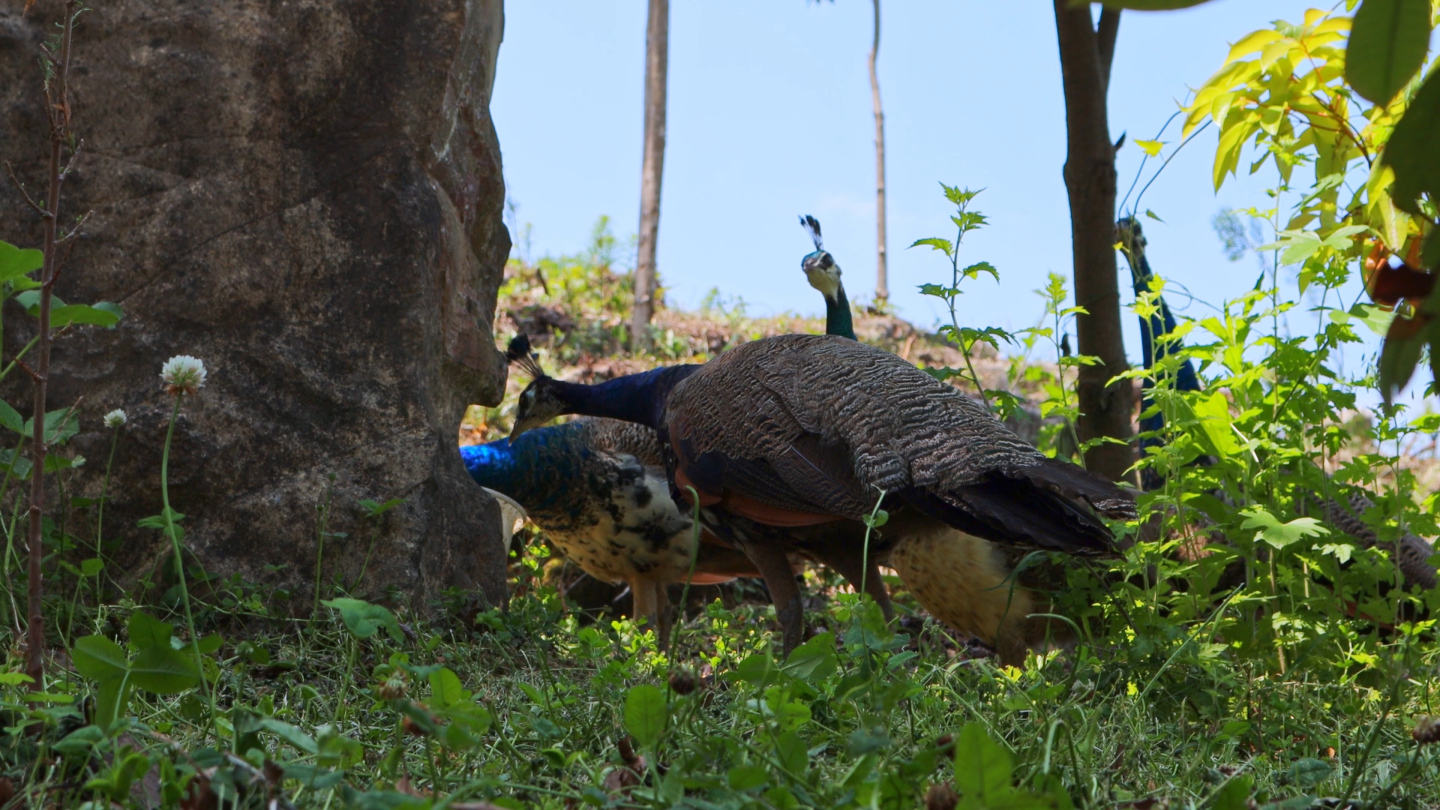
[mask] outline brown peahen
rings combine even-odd
[[[1000,544],[1094,556],[1113,552],[1114,537],[1100,517],[1129,518],[1135,513],[1130,493],[1069,463],[1045,457],[998,422],[981,405],[888,352],[834,336],[786,335],[747,343],[702,366],[672,366],[588,386],[538,376],[522,394],[512,438],[567,412],[616,418],[655,427],[665,451],[668,477],[680,493],[693,487],[702,505],[771,527],[796,527],[862,520],[881,501],[889,509],[908,508],[907,523],[886,533],[898,545],[947,527]],[[933,613],[945,620],[971,606],[962,589],[966,567],[978,564],[973,553],[940,563],[915,565],[911,576],[934,583],[934,588],[909,583]],[[798,639],[801,619],[797,592],[781,551],[758,544],[744,549],[765,577],[790,642]]]

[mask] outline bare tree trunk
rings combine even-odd
[[[1069,0],[1054,0],[1066,109],[1068,147],[1064,172],[1071,214],[1076,303],[1090,314],[1077,316],[1078,352],[1100,358],[1098,366],[1080,366],[1078,388],[1080,412],[1079,434],[1082,441],[1105,436],[1125,443],[1105,442],[1090,449],[1084,456],[1088,468],[1117,481],[1127,477],[1125,472],[1133,462],[1133,386],[1127,380],[1108,386],[1108,381],[1128,368],[1123,343],[1114,242],[1116,188],[1115,149],[1109,137],[1106,95],[1111,58],[1119,21],[1119,10],[1104,9],[1097,34],[1088,5],[1071,9]]]
[[[656,253],[665,143],[666,93],[668,62],[668,18],[669,0],[649,0],[644,105],[644,151],[642,171],[641,208],[637,263],[634,275],[634,303],[631,328],[632,347],[637,350],[649,346],[648,328],[654,312],[654,297],[657,285]]]
[[[868,66],[876,132],[875,136],[877,175],[877,268],[876,301],[879,305],[888,299],[888,287],[885,166],[884,121],[876,65],[880,40],[880,0],[873,0],[874,16],[872,48],[869,55]]]

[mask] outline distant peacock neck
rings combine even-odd
[[[829,295],[825,295],[826,307],[826,334],[848,338],[852,340],[857,339],[854,331],[850,306],[842,283],[837,286],[836,294],[833,298]]]
[[[697,365],[676,365],[621,377],[596,385],[587,385],[561,382],[557,384],[557,392],[567,407],[567,413],[616,419],[658,428],[663,417],[665,403],[674,386],[701,367]]]

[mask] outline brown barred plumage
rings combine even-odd
[[[846,339],[831,336],[787,335],[751,342],[718,357],[675,387],[667,402],[663,428],[681,474],[705,493],[736,492],[761,503],[792,510],[857,519],[870,512],[882,490],[963,531],[993,540],[1078,553],[1111,551],[1112,535],[1090,510],[1121,519],[1134,516],[1134,501],[1127,491],[1076,466],[1046,457],[1010,431],[976,402],[890,353]]]
[[[1405,589],[1410,590],[1417,586],[1423,591],[1435,588],[1437,584],[1436,568],[1427,561],[1436,553],[1431,544],[1414,534],[1406,533],[1393,543],[1381,542],[1374,530],[1358,517],[1376,505],[1360,491],[1353,491],[1346,505],[1338,497],[1322,498],[1312,494],[1312,500],[1323,509],[1325,520],[1343,532],[1357,539],[1365,547],[1378,547],[1391,554],[1401,572]]]

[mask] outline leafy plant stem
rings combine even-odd
[[[180,391],[175,394],[175,404],[170,418],[162,453],[161,476],[162,509],[166,525],[166,531],[171,541],[174,555],[176,571],[190,639],[190,644],[198,674],[208,697],[210,731],[218,744],[219,736],[214,686],[206,676],[199,647],[199,638],[194,620],[183,559],[183,553],[168,496],[168,465],[174,429],[185,393]]]

